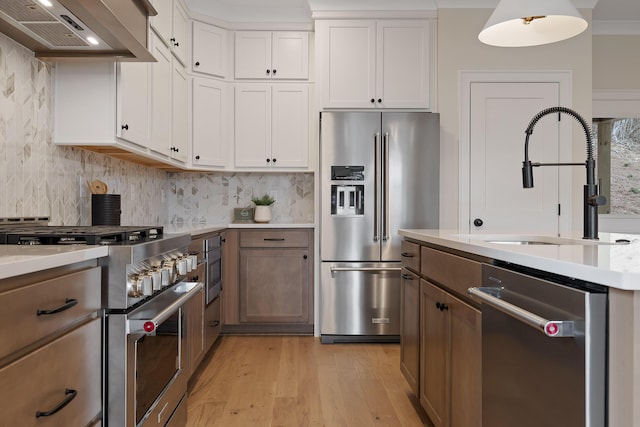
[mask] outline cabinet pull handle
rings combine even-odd
[[[413,280],[413,277],[411,275],[404,273],[401,274],[402,279],[409,280]]]
[[[78,394],[76,390],[70,389],[65,389],[65,395],[67,396],[63,401],[50,411],[36,411],[36,418],[43,417],[47,417],[53,415],[58,412],[70,403]]]
[[[413,258],[414,256],[414,254],[406,252],[402,252],[401,255],[402,257]]]
[[[125,124],[121,126],[121,129],[126,130],[130,129],[129,128],[128,124]]]
[[[216,327],[220,324],[220,321],[218,320],[214,320],[216,321],[211,322],[210,326],[215,328]]]
[[[285,238],[265,238],[262,240],[267,241],[285,241]]]
[[[71,308],[77,304],[79,300],[75,299],[71,299],[67,298],[65,300],[65,304],[57,308],[49,310],[42,310],[38,309],[36,313],[38,315],[36,316],[45,315],[50,315],[59,313],[67,310]]]
[[[440,310],[440,311],[444,311],[449,309],[448,305],[443,303],[437,302],[436,303],[436,308]]]

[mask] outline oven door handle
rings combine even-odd
[[[194,295],[203,290],[203,283],[199,282],[182,282],[175,286],[173,290],[167,291],[156,298],[152,308],[145,310],[138,315],[132,315],[127,320],[127,326],[128,334],[135,334],[139,333],[154,334],[158,326],[170,317]]]
[[[550,320],[544,318],[515,305],[505,301],[492,294],[501,294],[502,288],[482,287],[472,287],[468,289],[469,294],[480,299],[482,303],[486,304],[528,325],[550,337],[575,337],[575,332],[574,321]]]

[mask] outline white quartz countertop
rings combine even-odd
[[[52,245],[32,246],[6,245],[0,245],[0,279],[8,278],[71,264],[78,262],[99,258],[108,255],[108,247],[104,246],[87,246],[81,245],[59,246]]]
[[[422,242],[432,244],[553,273],[625,290],[640,290],[640,235],[609,233],[600,233],[598,241],[584,241],[580,237],[572,236],[557,238],[548,235],[548,240],[563,242],[559,244],[544,244],[526,245],[495,243],[490,241],[504,241],[516,237],[536,239],[541,236],[511,235],[470,235],[451,230],[405,230],[398,231],[400,235]],[[629,244],[617,244],[616,240],[628,240]]]

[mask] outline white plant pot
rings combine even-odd
[[[259,205],[255,207],[254,217],[254,221],[257,223],[267,223],[272,219],[271,206],[269,206]]]

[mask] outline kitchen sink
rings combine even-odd
[[[505,245],[593,245],[609,245],[629,243],[628,241],[605,242],[605,241],[594,240],[575,238],[568,238],[551,236],[537,235],[496,234],[491,235],[473,234],[459,234],[455,237],[466,238],[472,241]]]

